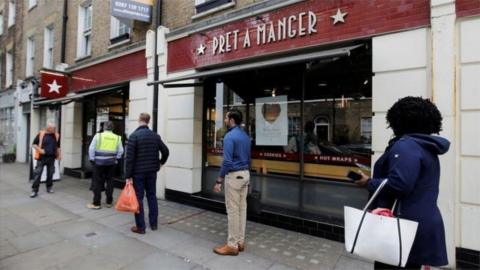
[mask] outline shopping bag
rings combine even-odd
[[[135,213],[139,213],[139,205],[134,188],[131,182],[127,182],[119,197],[117,202],[115,206],[116,211]]]
[[[407,262],[416,233],[418,225],[417,222],[396,217],[390,217],[374,214],[367,211],[382,189],[388,183],[386,178],[375,192],[363,210],[353,208],[346,206],[344,208],[345,232],[345,247],[348,252],[355,254],[367,259],[397,266],[404,267]]]

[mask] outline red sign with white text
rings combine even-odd
[[[68,92],[68,78],[65,74],[52,71],[41,71],[41,91],[40,96],[48,99],[52,99],[64,97]]]
[[[260,15],[241,20],[168,42],[168,72],[173,72],[195,68],[199,68],[283,52],[290,52],[298,49],[374,36],[385,33],[427,26],[430,24],[430,0],[423,0],[308,0]]]

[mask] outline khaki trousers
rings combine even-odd
[[[248,191],[248,187],[250,179],[250,174],[248,170],[240,171],[228,173],[225,178],[225,199],[228,222],[228,237],[227,242],[228,246],[237,248],[239,242],[244,242],[245,237],[246,219],[247,205],[246,200]]]

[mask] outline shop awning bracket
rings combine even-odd
[[[303,54],[299,55],[295,55],[249,63],[230,66],[209,70],[200,71],[190,74],[156,81],[148,82],[147,85],[149,86],[157,84],[161,84],[164,86],[169,83],[197,79],[201,79],[240,72],[244,71],[260,69],[282,65],[292,64],[325,58],[346,56],[350,55],[351,50],[364,46],[364,44],[357,45],[322,51]],[[192,84],[184,84],[188,86]],[[186,87],[184,86],[177,86],[180,87]],[[172,87],[177,87],[175,86],[169,86]]]

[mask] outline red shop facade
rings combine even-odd
[[[361,170],[367,174],[371,172],[372,160],[372,38],[381,35],[430,27],[430,6],[428,0],[305,1],[205,29],[200,29],[186,36],[173,32],[168,35],[167,78],[158,82],[166,87],[189,86],[183,81],[195,79],[195,87],[203,86],[202,147],[202,191],[189,194],[166,188],[166,198],[224,212],[223,196],[211,192],[222,161],[224,128],[223,121],[226,111],[231,108],[239,109],[244,117],[243,127],[250,136],[252,141],[251,194],[249,198],[249,219],[343,242],[343,205],[362,207],[368,198],[367,192],[356,187],[347,177],[349,170]]]

